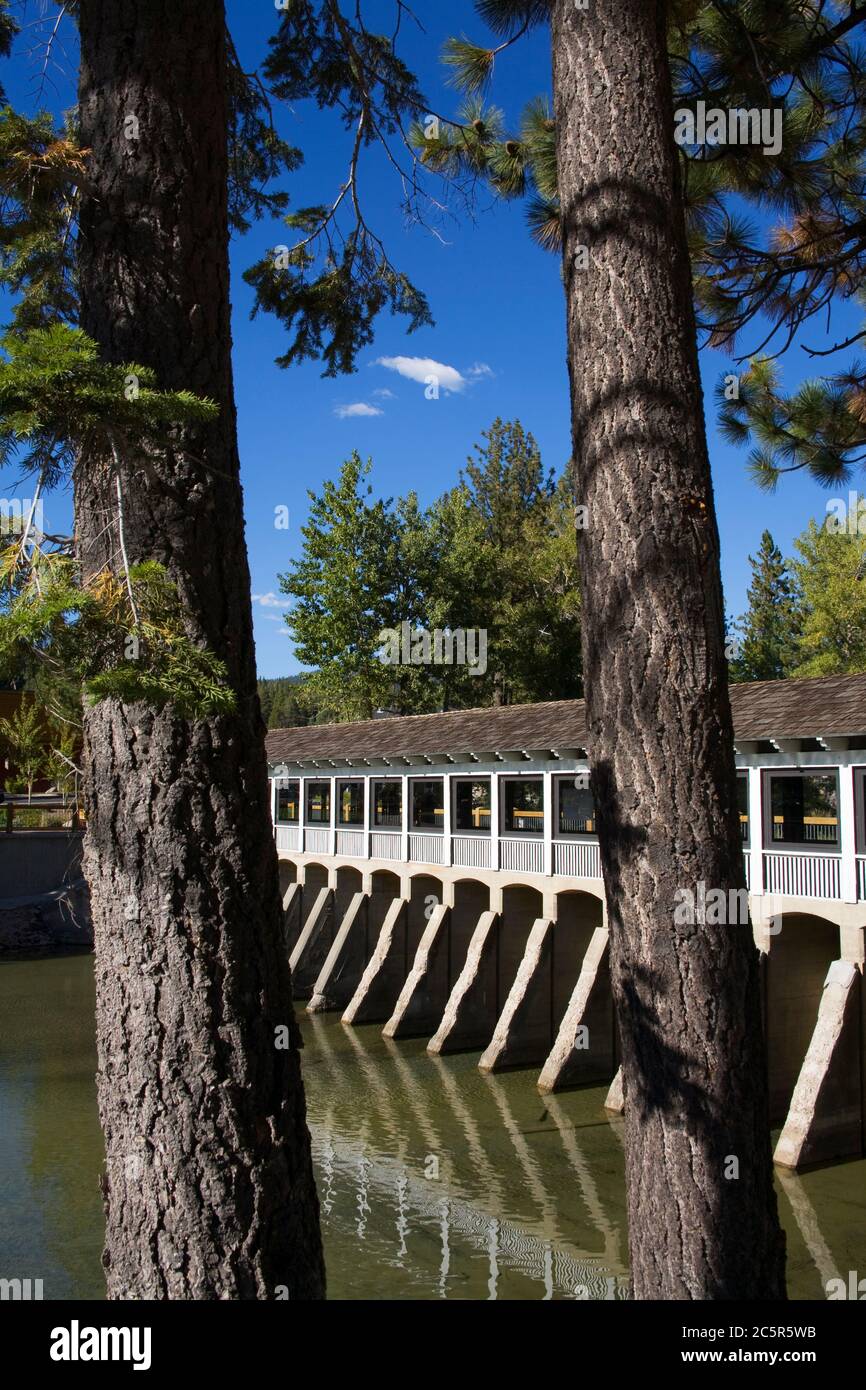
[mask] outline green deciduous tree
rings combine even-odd
[[[813,521],[795,543],[799,558],[793,561],[793,570],[802,595],[802,626],[794,675],[800,677],[863,673],[866,669],[866,535],[837,531]]]
[[[30,799],[34,782],[44,773],[46,765],[48,736],[43,712],[32,700],[24,700],[11,718],[0,719],[0,745],[18,777],[23,783]]]
[[[369,718],[378,706],[390,702],[395,677],[378,658],[382,630],[391,627],[396,614],[393,565],[397,544],[397,527],[390,504],[381,500],[370,501],[371,488],[367,480],[371,466],[356,452],[343,464],[338,483],[326,482],[320,497],[310,492],[311,506],[303,531],[303,554],[280,579],[280,589],[294,600],[288,618],[300,661],[316,670],[310,681],[313,697],[337,719]]]

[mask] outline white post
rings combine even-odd
[[[336,804],[337,782],[336,777],[330,777],[330,784],[329,811],[329,848],[328,853],[333,857],[336,853],[336,820],[337,808]]]
[[[273,776],[270,780],[270,799],[272,823],[275,838],[276,837],[277,817],[277,779]]]
[[[839,770],[840,803],[839,807],[840,829],[841,870],[840,881],[842,902],[855,903],[857,899],[857,885],[854,770],[852,765],[841,765]]]
[[[408,830],[409,820],[409,780],[407,775],[402,775],[400,779],[402,788],[401,797],[401,862],[407,862],[409,857],[409,834]]]
[[[364,778],[363,784],[364,788],[364,811],[363,834],[363,846],[362,857],[369,859],[371,855],[371,835],[373,791],[374,781],[372,775],[367,774]]]
[[[299,781],[298,833],[298,846],[300,854],[305,851],[305,821],[306,799],[306,779],[300,776]]]
[[[500,779],[497,771],[492,771],[490,776],[491,790],[490,835],[490,868],[497,871],[500,866]]]
[[[543,779],[543,874],[551,877],[553,869],[552,861],[553,857],[552,845],[553,831],[553,784],[551,771],[544,771]]]
[[[750,885],[750,893],[754,895],[764,895],[763,855],[764,851],[764,827],[762,777],[762,770],[758,767],[749,767],[748,772],[748,801],[750,860],[751,864]]]
[[[452,825],[451,792],[452,782],[450,774],[443,774],[443,830],[442,834],[443,844],[442,862],[443,866],[452,866]]]

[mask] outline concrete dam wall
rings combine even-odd
[[[93,939],[88,896],[81,869],[82,832],[61,830],[24,832],[0,836],[0,955],[30,956],[92,947]]]

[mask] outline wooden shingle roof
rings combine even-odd
[[[576,749],[585,746],[586,731],[583,699],[527,704],[272,730],[267,737],[267,753],[271,764],[333,758],[353,759],[448,755],[459,759],[459,754]],[[736,737],[743,741],[790,738],[849,737],[866,734],[866,675],[859,675],[741,684],[730,687]]]

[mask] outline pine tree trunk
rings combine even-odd
[[[553,47],[559,182],[565,225],[564,251],[577,501],[589,506],[589,528],[582,537],[583,634],[587,711],[626,1093],[626,1164],[632,1273],[636,1297],[672,1299],[784,1298],[784,1247],[773,1188],[757,958],[749,925],[674,925],[678,889],[744,888],[723,628],[719,550],[703,416],[687,247],[678,178],[663,3],[598,0],[579,10],[571,0],[554,0]]]
[[[257,695],[231,369],[227,240],[227,123],[224,7],[218,0],[81,0],[81,139],[90,151],[80,237],[82,324],[111,362],[135,361],[155,369],[163,389],[188,388],[216,399],[222,411],[217,424],[181,432],[171,458],[122,459],[124,527],[128,557],[163,561],[181,590],[190,635],[223,658],[238,696],[238,714],[192,722],[142,706],[105,701],[86,714],[87,826],[85,862],[95,926],[100,1113],[106,1143],[106,1272],[109,1297],[144,1299],[319,1298],[325,1293],[322,1253],[288,968],[282,952],[277,866],[269,819],[262,723]],[[122,567],[112,461],[86,453],[76,469],[76,526],[84,572]],[[277,1050],[274,1030],[288,1024],[293,1046]]]

